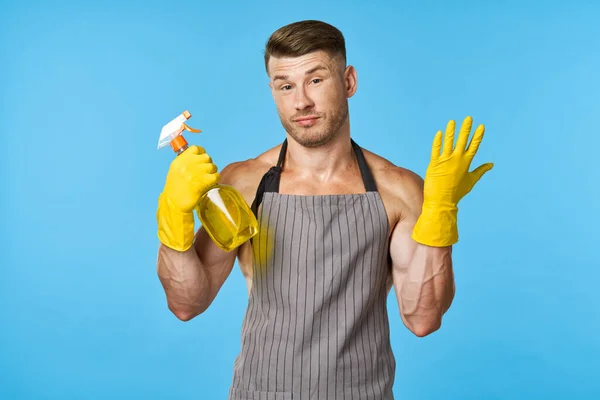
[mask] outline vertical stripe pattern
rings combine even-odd
[[[289,195],[265,192],[258,214],[261,233],[253,241],[253,280],[248,306],[242,327],[241,351],[235,361],[233,381],[229,398],[233,400],[349,400],[366,399],[393,400],[392,389],[395,370],[395,362],[389,340],[389,328],[386,304],[387,294],[385,284],[389,273],[388,254],[388,220],[381,198],[375,190],[363,194],[312,196]]]

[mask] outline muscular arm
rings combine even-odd
[[[205,311],[216,297],[218,292],[231,272],[238,253],[237,249],[230,252],[224,252],[214,244],[204,229],[200,227],[196,233],[194,245],[186,251],[182,252],[171,249],[160,243],[158,251],[157,266],[157,271],[160,281],[165,292],[169,309],[182,321],[188,321]],[[221,173],[221,183],[231,183],[233,167],[226,167]]]
[[[157,265],[157,272],[161,283],[165,292],[169,309],[182,321],[188,321],[205,311],[215,299],[218,292],[232,270],[236,255],[236,250],[227,253],[218,248],[208,236],[204,229],[200,228],[197,233],[194,245],[189,250],[182,252],[170,249],[161,243],[159,247]]]
[[[455,292],[455,287],[452,263],[452,247],[431,247],[415,242],[411,237],[412,230],[419,216],[423,200],[422,189],[422,179],[415,174],[409,173],[404,177],[401,192],[397,201],[401,207],[401,218],[395,227],[391,237],[390,250],[393,268],[392,275],[395,291],[402,319],[407,328],[417,336],[421,337],[431,334],[440,328],[443,315],[449,308],[453,300]]]

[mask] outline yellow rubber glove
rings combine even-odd
[[[465,117],[454,150],[452,147],[454,143],[455,122],[452,120],[447,124],[444,141],[444,146],[442,151],[442,132],[438,131],[435,136],[432,148],[431,157],[424,181],[424,201],[421,214],[413,230],[412,237],[417,242],[431,246],[440,247],[452,245],[458,241],[458,229],[457,224],[458,202],[470,191],[483,175],[493,167],[493,163],[487,163],[480,166],[471,172],[469,170],[473,159],[483,138],[485,129],[483,125],[478,126],[468,147],[467,143],[472,125],[472,117]]]
[[[180,251],[185,251],[191,247],[195,236],[193,211],[206,189],[219,181],[220,177],[216,166],[204,149],[198,146],[191,146],[175,158],[171,163],[163,190],[159,196],[157,213],[158,231],[159,240],[168,247]]]

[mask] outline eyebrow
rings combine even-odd
[[[328,70],[329,69],[322,65],[318,65],[310,69],[305,72],[305,76],[313,73],[319,70],[323,70],[328,71]],[[273,79],[273,81],[282,80],[287,80],[289,79],[289,75],[275,75]]]

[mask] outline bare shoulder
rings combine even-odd
[[[278,155],[281,145],[269,149],[255,157],[240,161],[233,162],[225,166],[220,172],[220,183],[232,186],[238,190],[248,205],[252,204],[254,200],[258,186],[262,177],[272,166],[276,165]],[[249,241],[240,246],[238,253],[239,266],[243,274],[247,281],[248,291],[250,291],[252,278],[252,248]]]
[[[379,191],[386,205],[399,218],[408,212],[412,213],[420,214],[423,198],[423,178],[413,171],[403,167],[396,165],[390,161],[366,149],[362,149],[366,160],[372,172]]]
[[[239,191],[249,204],[254,200],[254,195],[262,177],[269,169],[276,164],[278,152],[281,145],[269,149],[255,157],[240,161],[233,162],[225,166],[220,172],[220,183],[232,186]]]

